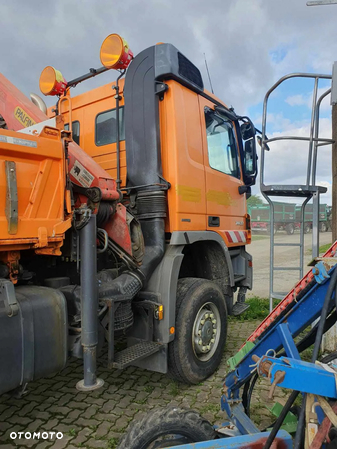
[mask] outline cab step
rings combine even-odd
[[[241,302],[236,302],[233,307],[232,311],[232,315],[237,316],[238,316],[245,312],[250,306],[249,304]]]
[[[115,354],[115,359],[112,365],[113,368],[119,369],[123,369],[133,364],[137,361],[141,360],[149,356],[158,352],[163,345],[153,342],[143,341],[127,348]]]

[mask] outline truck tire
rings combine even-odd
[[[294,233],[294,229],[295,231],[294,225],[292,223],[288,223],[285,228],[286,232],[289,235],[293,235]]]
[[[270,225],[267,225],[266,230],[268,235],[270,235],[271,231],[270,233],[271,228]],[[277,232],[277,227],[278,226],[274,225],[274,236]]]
[[[311,228],[310,224],[305,224],[304,227],[304,234],[307,234],[311,232]]]
[[[320,232],[327,232],[328,228],[326,223],[324,222],[320,222],[320,224],[319,228]]]
[[[164,448],[202,441],[214,440],[216,434],[210,423],[193,410],[186,410],[178,408],[168,407],[170,408],[158,409],[150,412],[146,414],[139,420],[132,422],[127,431],[120,441],[117,449],[137,449]]]
[[[223,355],[227,334],[227,310],[224,296],[218,285],[211,281],[198,278],[183,278],[178,281],[176,307],[176,329],[175,338],[168,346],[168,361],[170,374],[177,380],[189,384],[197,384],[209,377],[218,368]]]

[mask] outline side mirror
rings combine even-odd
[[[244,142],[242,158],[242,163],[243,179],[245,186],[251,186],[255,184],[258,170],[257,163],[256,138],[256,130],[253,124],[249,117],[239,117],[242,122],[240,126],[240,131],[242,139]]]
[[[251,139],[245,141],[244,146],[244,172],[247,177],[251,177],[256,176],[257,172],[257,162],[256,145],[255,138],[251,138]]]
[[[255,137],[256,132],[253,123],[250,121],[249,121],[241,124],[240,129],[242,137],[243,140],[245,141]]]

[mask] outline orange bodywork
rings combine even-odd
[[[166,220],[166,232],[183,231],[204,231],[209,230],[219,233],[228,247],[243,245],[251,241],[251,233],[247,226],[246,194],[239,194],[238,187],[244,184],[241,178],[236,178],[211,168],[209,163],[204,112],[205,107],[213,108],[215,104],[173,80],[166,82],[169,88],[160,104],[160,127],[163,176],[172,186],[168,191],[168,216]],[[114,97],[113,82],[72,98],[72,121],[78,121],[80,125],[79,146],[116,180],[117,175],[116,144],[96,145],[95,137],[96,127],[95,121],[98,114],[114,109],[116,105]],[[121,150],[120,155],[122,187],[126,182],[126,156],[125,141],[121,141]],[[207,218],[211,216],[219,217],[220,227],[211,227]],[[64,110],[64,119],[66,123],[69,119],[68,111]],[[123,94],[119,107],[124,107]],[[124,84],[122,79],[120,85],[122,93]],[[50,109],[49,116],[54,116]],[[234,232],[239,237],[235,238]]]
[[[117,179],[116,143],[99,146],[95,145],[95,121],[96,117],[99,113],[116,108],[114,98],[115,92],[112,88],[116,83],[112,83],[97,88],[72,98],[72,121],[79,121],[80,125],[80,135],[79,146],[114,179]],[[121,141],[121,149],[120,153],[122,186],[125,186],[126,180],[126,164],[125,141]],[[62,110],[65,123],[69,123],[69,114],[65,103]],[[120,80],[120,92],[122,99],[120,102],[120,107],[124,107],[123,92],[124,80]],[[49,117],[54,117],[53,108],[49,108],[48,113]]]
[[[54,128],[45,127],[38,137],[7,130],[0,130],[0,193],[3,203],[0,215],[0,245],[1,257],[8,264],[10,259],[15,259],[12,253],[18,251],[26,249],[34,249],[37,254],[61,255],[60,251],[66,231],[71,225],[72,217],[71,213],[69,192],[65,189],[67,172],[64,149],[60,131]],[[10,170],[14,177],[9,182],[6,168],[8,162],[15,163]],[[10,208],[11,200],[13,202],[11,213]],[[12,218],[17,213],[17,220]]]

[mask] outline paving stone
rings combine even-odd
[[[57,429],[56,428],[59,423],[59,419],[53,418],[55,419],[50,420],[46,423],[43,426],[43,430],[47,430],[46,431]]]
[[[106,422],[102,422],[98,427],[95,433],[95,438],[99,438],[106,437],[109,433],[110,430],[112,426],[112,423]]]
[[[7,422],[14,424],[19,424],[23,426],[26,426],[33,421],[31,418],[23,416],[13,415],[12,417],[8,418]]]
[[[50,448],[55,449],[62,449],[66,447],[67,447],[68,443],[74,438],[70,436],[65,436],[61,439],[57,439],[50,447]]]
[[[110,438],[118,439],[128,425],[129,421],[154,408],[169,404],[173,406],[182,406],[198,410],[213,424],[220,424],[225,418],[219,407],[223,379],[228,369],[226,362],[227,358],[235,354],[244,341],[256,327],[257,322],[239,322],[231,321],[225,355],[218,370],[207,380],[198,385],[188,386],[173,381],[167,376],[157,373],[152,373],[131,366],[126,371],[112,370],[99,366],[98,375],[106,380],[105,387],[94,392],[83,393],[76,390],[76,382],[83,377],[83,369],[80,360],[71,359],[65,370],[51,378],[43,379],[29,385],[28,394],[21,399],[17,399],[7,394],[0,397],[0,446],[14,448],[17,442],[9,443],[9,431],[61,431],[65,434],[63,440],[51,441],[39,440],[33,449],[48,449],[52,447],[56,449],[82,447],[108,447]],[[289,393],[280,388],[276,388],[274,400],[267,403],[267,397],[270,387],[269,382],[260,382],[256,385],[252,398],[252,416],[260,426],[266,421],[271,421],[269,412],[264,405],[271,406],[275,401],[284,402]]]
[[[52,444],[55,444],[51,441],[41,441],[43,442],[39,442],[34,449],[45,449],[49,448]]]
[[[95,439],[92,438],[87,441],[85,446],[88,448],[106,448],[107,446],[107,441],[103,440]]]
[[[93,406],[88,406],[86,410],[82,411],[81,416],[80,414],[81,418],[83,418],[88,419],[94,417],[98,410],[98,407],[96,407],[92,405]]]
[[[82,430],[80,430],[76,437],[72,440],[72,444],[75,445],[81,445],[86,441],[87,441],[89,437],[93,432],[93,430],[89,428],[85,427],[83,427]]]

